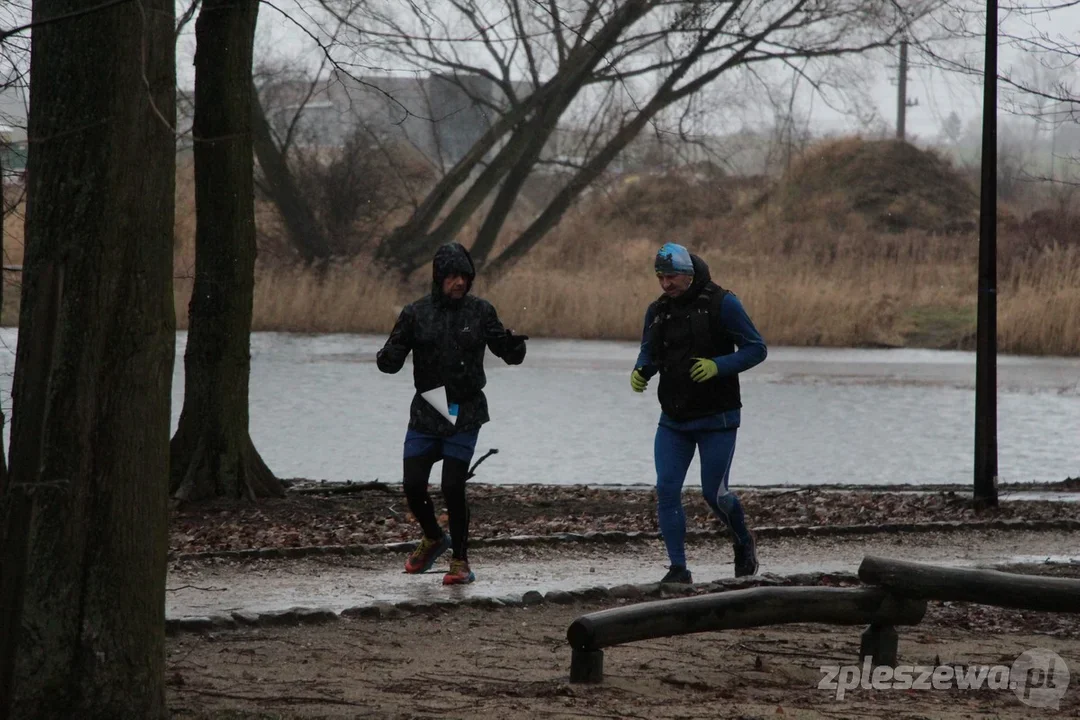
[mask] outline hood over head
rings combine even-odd
[[[712,274],[708,269],[708,264],[698,256],[690,252],[690,260],[693,264],[693,281],[684,294],[670,300],[677,305],[679,305],[691,302],[700,295],[702,288],[714,281]]]
[[[471,289],[476,274],[476,270],[470,255],[464,246],[456,242],[451,242],[440,246],[435,253],[432,264],[433,286],[432,292],[435,297],[446,300],[442,293],[442,284],[446,277],[455,274],[460,274],[466,278],[466,293]]]
[[[689,254],[694,270],[693,274],[694,279],[687,291],[676,300],[681,301],[689,301],[697,297],[705,286],[712,281],[711,275],[709,267],[705,261],[697,255],[691,253]]]

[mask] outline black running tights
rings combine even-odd
[[[421,526],[426,537],[430,539],[439,539],[443,532],[439,525],[428,489],[430,473],[433,465],[441,459],[443,464],[441,490],[448,511],[453,558],[467,561],[467,541],[470,513],[466,498],[465,488],[468,471],[468,463],[459,459],[431,454],[411,457],[404,460],[404,488],[409,508]]]

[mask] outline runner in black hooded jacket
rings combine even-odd
[[[514,335],[503,327],[491,302],[469,295],[476,272],[467,250],[457,242],[441,246],[434,255],[432,293],[404,307],[385,345],[377,354],[377,365],[382,372],[397,373],[411,350],[413,357],[415,389],[404,446],[404,488],[410,509],[424,530],[424,537],[405,563],[407,573],[426,572],[452,544],[453,556],[443,584],[470,583],[475,577],[467,561],[467,538],[470,514],[465,495],[465,483],[480,427],[490,419],[485,394],[486,377],[483,364],[486,347],[510,366],[522,363],[526,354],[525,335]],[[442,489],[448,510],[451,538],[447,538],[437,521],[427,487],[432,466],[442,459]],[[449,421],[420,394],[443,387],[454,423]]]

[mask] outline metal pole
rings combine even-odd
[[[908,43],[906,39],[900,41],[899,75],[898,80],[897,117],[896,135],[897,139],[904,140],[906,135],[906,117],[907,99],[906,94]]]
[[[975,422],[974,499],[979,506],[994,506],[998,504],[997,490],[998,472],[997,461],[996,352],[996,264],[997,76],[997,0],[987,0],[981,164],[979,270],[978,293]]]

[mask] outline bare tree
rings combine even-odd
[[[259,92],[254,82],[249,81],[250,88],[244,94],[251,97],[251,119],[253,148],[258,159],[262,180],[261,187],[277,207],[291,242],[305,263],[312,264],[329,260],[331,255],[331,249],[316,220],[315,213],[300,188],[288,163],[287,156],[290,138],[276,139],[259,96]]]
[[[497,37],[492,21],[476,2],[450,3],[452,18],[429,3],[412,5],[415,14],[406,20],[363,4],[345,7],[324,3],[348,27],[382,39],[382,47],[389,56],[412,61],[419,68],[437,69],[457,83],[475,103],[492,111],[492,123],[446,173],[409,219],[380,244],[377,257],[407,272],[426,260],[432,248],[446,238],[454,236],[511,171],[517,160],[525,158],[519,168],[531,167],[555,129],[558,118],[568,108],[605,56],[615,48],[622,33],[650,9],[647,0],[630,0],[621,4],[597,0],[572,17],[563,18],[559,9],[551,10],[555,56],[561,58],[557,70],[540,83],[543,55],[523,49],[522,40],[532,42],[530,31],[521,32],[523,13],[514,5],[510,24]],[[471,64],[462,63],[457,51],[456,25],[466,23],[479,38],[489,60],[500,68],[498,74],[488,71],[477,61]],[[519,170],[508,179],[506,190],[493,200],[492,219],[505,215],[507,203],[515,198],[525,175]],[[464,79],[479,76],[489,79],[501,96],[495,100],[473,91]],[[524,93],[513,80],[511,66],[519,55],[527,58],[528,67]],[[468,188],[444,216],[444,211],[457,192],[472,178]],[[415,20],[420,29],[414,31],[407,20]],[[601,14],[606,8],[612,11],[606,18]]]
[[[10,481],[0,498],[0,715],[26,717],[167,717],[164,687],[164,630],[170,406],[175,334],[171,264],[175,170],[174,133],[175,62],[173,0],[144,0],[134,3],[70,0],[33,3],[31,83],[35,94],[29,110],[28,204],[24,279],[13,392]],[[4,31],[0,43],[18,34]]]
[[[391,217],[412,207],[418,202],[416,187],[431,182],[435,176],[435,168],[414,149],[392,141],[366,127],[358,126],[337,146],[325,149],[315,146],[296,145],[290,155],[294,172],[334,257],[353,256],[381,237],[381,232]]]
[[[840,58],[887,46],[939,4],[936,0],[900,4],[887,0],[734,0],[712,3],[659,0],[582,0],[571,4],[507,0],[456,0],[436,6],[433,0],[409,3],[410,12],[346,0],[322,0],[323,7],[354,35],[342,34],[342,46],[364,37],[368,56],[376,50],[421,72],[439,72],[456,79],[475,104],[490,111],[490,123],[468,152],[461,156],[412,215],[380,244],[377,257],[407,273],[426,262],[435,246],[459,234],[468,220],[483,208],[484,217],[471,244],[474,258],[496,272],[506,268],[538,243],[578,197],[645,128],[658,128],[666,112],[685,118],[693,96],[722,76],[744,69],[773,64],[794,67],[812,88]],[[534,169],[551,158],[550,149],[559,142],[560,124],[576,106],[600,107],[585,154],[573,158],[561,188],[535,219],[495,258],[492,254],[512,207]],[[630,103],[596,101],[611,96],[604,87],[625,89]],[[482,77],[497,93],[478,93],[464,80]]]
[[[954,109],[942,123],[941,134],[951,147],[958,146],[963,135],[963,124],[961,119]]]
[[[6,219],[9,213],[21,201],[21,197],[9,197],[8,179],[15,177],[15,172],[21,172],[24,165],[23,152],[14,139],[15,132],[25,116],[24,98],[29,56],[29,35],[13,34],[0,41],[0,128],[5,128],[0,135],[0,255],[6,267],[0,275],[0,309],[2,309],[4,293],[7,277]],[[13,2],[0,8],[0,26],[13,28],[23,25],[30,17],[29,7],[20,2]],[[0,440],[0,496],[7,482],[7,464],[4,444]],[[2,438],[6,417],[0,410],[0,438]],[[12,111],[16,108],[20,111],[17,118]]]
[[[669,51],[660,58],[662,80],[652,94],[575,176],[571,178],[547,208],[490,263],[490,272],[500,272],[528,252],[556,224],[581,190],[594,180],[609,162],[663,109],[682,103],[720,76],[737,68],[767,63],[820,62],[889,45],[921,14],[929,11],[932,5],[912,7],[909,13],[900,12],[893,3],[841,2],[808,3],[797,0],[792,2],[746,3],[733,2],[699,14],[695,5],[687,11],[687,21],[678,15],[666,25]]]
[[[321,236],[328,257],[346,257],[354,255],[379,236],[389,218],[416,205],[438,172],[438,163],[407,135],[386,131],[354,111],[341,107],[334,81],[300,70],[263,64],[255,74],[266,122],[266,141],[256,157],[272,153],[297,193],[297,203],[304,205],[304,213]],[[256,176],[256,186],[262,195],[282,208],[268,180],[267,163]],[[264,241],[260,253],[270,246]]]
[[[253,47],[258,0],[203,0],[196,24],[196,63],[194,135],[196,208],[197,217],[195,282],[190,306],[183,409],[171,446],[171,492],[180,499],[193,500],[219,496],[252,498],[284,495],[284,487],[262,460],[249,435],[250,337],[254,281],[255,247],[252,133],[254,94],[251,78]]]
[[[0,256],[3,255],[4,238],[6,234],[5,229],[6,207],[6,190],[4,178],[5,172],[3,153],[0,153]],[[0,410],[0,498],[4,494],[8,480],[8,473],[5,443],[3,441],[3,432],[6,420],[4,413]],[[4,293],[4,285],[7,279],[0,268],[0,327],[2,327],[2,313]],[[0,147],[1,152],[4,148]]]
[[[1080,124],[1080,96],[1075,69],[1080,56],[1080,43],[1075,36],[1054,29],[1056,17],[1067,18],[1080,7],[1080,0],[1018,0],[1003,6],[998,32],[1001,47],[1018,55],[1019,62],[1001,67],[998,76],[1002,109],[1033,121],[1033,140],[1041,128],[1050,128],[1052,135],[1050,153],[1051,163],[1050,178],[1033,177],[1023,168],[1016,172],[1031,179],[1053,179],[1056,175],[1055,162],[1062,159],[1075,164],[1080,158],[1058,156],[1056,144],[1058,132],[1066,126]],[[985,6],[972,0],[952,0],[948,5],[949,12],[938,17],[939,33],[952,40],[945,47],[920,44],[918,48],[927,64],[961,76],[982,77],[981,47],[985,24]],[[1017,152],[1011,151],[1008,156],[1016,160]],[[1017,170],[1012,164],[1006,170]]]
[[[1006,94],[1006,108],[1014,113],[1030,119],[1032,123],[1032,145],[1037,150],[1044,132],[1050,135],[1048,153],[1048,168],[1040,169],[1040,175],[1047,171],[1049,180],[1053,181],[1057,179],[1058,139],[1063,126],[1080,124],[1080,90],[1076,86],[1076,64],[1080,59],[1080,43],[1075,38],[1055,37],[1044,30],[1032,32],[1031,37],[1013,42],[1025,53],[1018,65],[1004,73],[1005,81],[1012,91]],[[1080,9],[1080,1],[1071,5]],[[1078,158],[1064,158],[1075,162]]]

